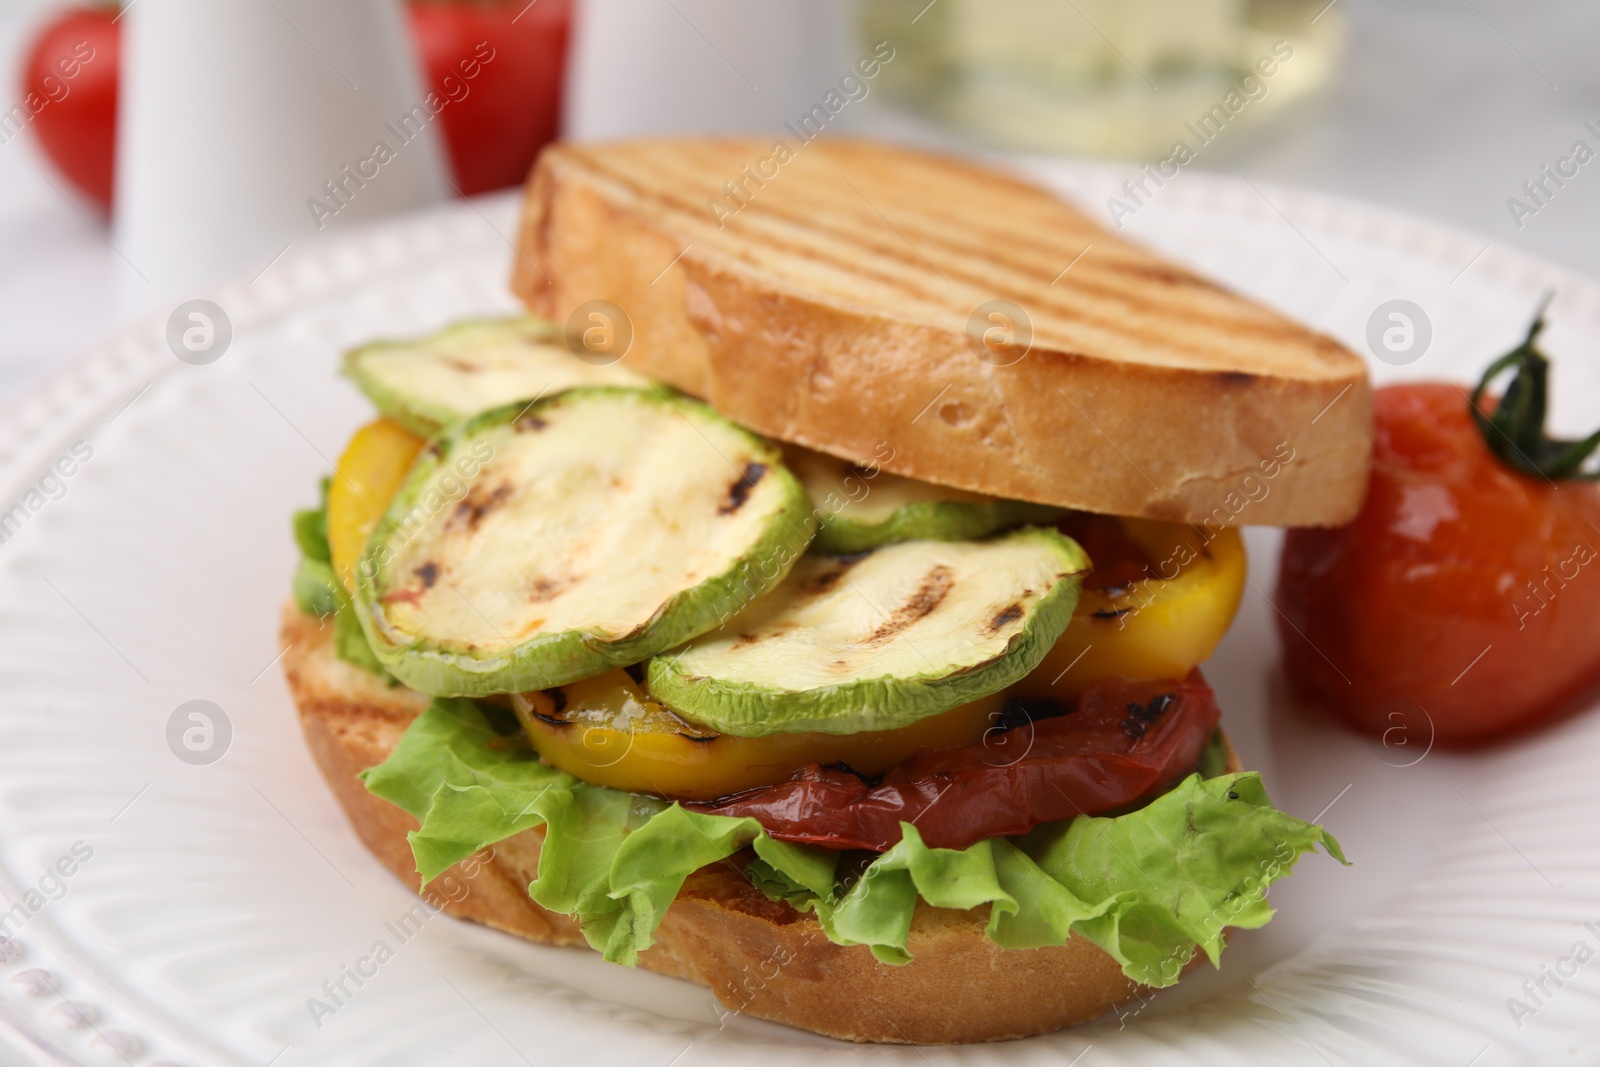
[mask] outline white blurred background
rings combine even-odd
[[[1600,34],[1600,5],[1580,0],[1336,0],[1319,4],[1318,27],[1337,27],[1347,42],[1322,85],[1216,137],[1192,166],[1332,191],[1432,217],[1587,272],[1600,274],[1600,165],[1581,169],[1535,215],[1514,220],[1507,201],[1582,138],[1600,144],[1583,123],[1600,120],[1600,72],[1591,51]],[[577,136],[694,130],[776,130],[781,118],[808,110],[865,48],[856,5],[837,0],[578,0],[566,74],[566,131]],[[214,255],[183,261],[186,275],[163,287],[159,262],[163,217],[146,206],[142,226],[107,216],[50,166],[32,129],[0,142],[0,399],[134,314],[160,306],[178,290],[191,296],[228,274],[249,276],[266,267],[282,240],[228,231],[225,199],[204,226],[221,237]],[[1029,18],[1077,34],[1088,63],[1107,62],[1113,90],[1087,97],[1059,130],[1045,123],[987,122],[983,109],[1017,91],[1012,84],[935,101],[927,86],[906,88],[925,106],[915,113],[890,99],[889,80],[843,110],[829,129],[976,148],[1033,137],[1050,150],[1150,159],[1160,155],[1112,143],[1130,130],[1125,94],[1184,110],[1171,88],[1184,72],[1147,68],[1150,45],[1111,1],[1012,0],[1009,26],[985,17],[986,39],[960,26],[962,0],[922,1],[916,32],[958,34],[963,47],[998,49],[1001,76],[1069,54],[1053,37],[1026,32]],[[0,0],[0,107],[22,98],[23,55],[40,28],[63,9],[54,0]],[[338,42],[316,42],[317,27],[289,25],[276,47],[302,49],[304,67],[335,86],[356,57],[338,55]],[[391,205],[370,197],[336,225],[365,223],[388,209],[456,194],[423,175]],[[183,0],[137,0],[122,23],[170,26]],[[175,175],[203,165],[227,139],[202,129],[178,132],[193,140],[194,158],[173,162]],[[1098,130],[1084,128],[1083,115],[1118,117]],[[918,73],[903,51],[895,75]],[[203,0],[238,7],[266,0]],[[1300,0],[1269,0],[1263,6],[1296,7]],[[1141,96],[1140,79],[1165,91]],[[285,0],[274,17],[297,9]]]

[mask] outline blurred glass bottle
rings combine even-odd
[[[861,0],[860,27],[867,42],[889,40],[897,50],[894,61],[884,67],[883,89],[897,102],[936,117],[977,138],[1002,147],[1145,158],[1168,152],[1179,139],[1195,147],[1235,121],[1252,122],[1327,82],[1343,52],[1344,13],[1328,0],[932,0]]]

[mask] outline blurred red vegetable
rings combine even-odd
[[[521,183],[527,175],[540,148],[557,136],[561,93],[570,21],[570,0],[487,0],[471,4],[452,0],[414,0],[410,5],[411,27],[421,55],[429,88],[451,102],[440,113],[457,191],[468,196]]]
[[[540,149],[557,135],[571,5],[565,0],[411,0],[410,23],[428,89],[448,102],[439,113],[454,186],[464,196],[519,184],[524,179]],[[44,22],[26,55],[19,103],[0,117],[0,144],[31,125],[47,158],[73,188],[109,213],[113,196],[120,38],[116,3],[66,7]]]
[[[22,74],[21,101],[0,119],[0,140],[8,140],[26,126],[33,127],[44,153],[72,187],[109,213],[112,199],[120,40],[117,6],[107,4],[65,9],[45,23],[26,54]]]

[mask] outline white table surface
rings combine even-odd
[[[1505,201],[1581,136],[1585,119],[1600,119],[1600,69],[1589,54],[1600,33],[1600,6],[1589,0],[1338,0],[1351,22],[1351,48],[1343,72],[1320,97],[1292,108],[1271,123],[1219,140],[1200,165],[1231,173],[1315,187],[1426,215],[1483,234],[1484,240],[1528,250],[1590,273],[1600,273],[1600,168],[1585,170],[1518,231]],[[105,238],[109,223],[65,194],[60,179],[47,171],[30,134],[0,146],[0,398],[117,325],[123,314],[116,301],[118,274],[130,270]],[[29,28],[51,5],[51,0],[0,0],[0,93],[17,93],[19,54]],[[867,101],[854,132],[915,133],[920,126]]]

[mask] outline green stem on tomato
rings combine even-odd
[[[1585,470],[1585,465],[1600,446],[1600,431],[1580,441],[1548,437],[1544,431],[1548,401],[1549,359],[1537,348],[1536,339],[1545,326],[1543,306],[1519,346],[1490,365],[1469,400],[1470,411],[1492,453],[1514,469],[1551,480],[1563,479],[1600,480],[1600,466]],[[1491,413],[1485,413],[1479,403],[1493,381],[1508,370],[1514,373]]]

